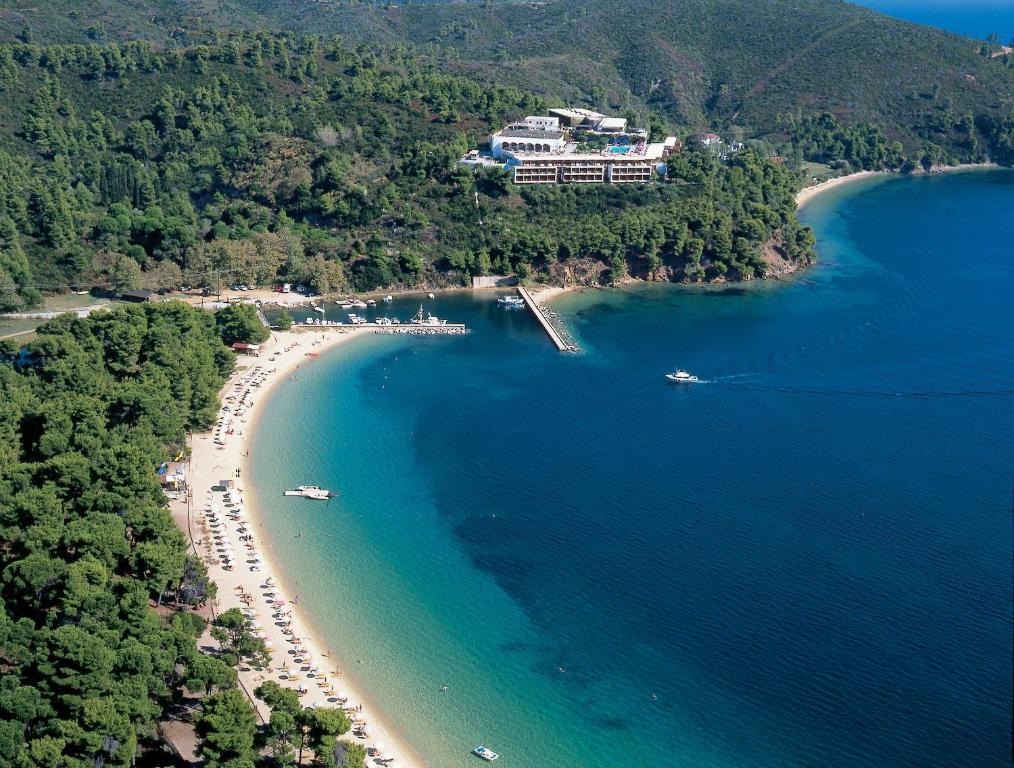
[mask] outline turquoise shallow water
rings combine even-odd
[[[1011,488],[1014,445],[1014,323],[1008,301],[1014,282],[1014,172],[991,171],[930,177],[865,180],[824,194],[802,212],[818,233],[822,264],[790,283],[694,290],[658,286],[564,297],[557,303],[586,350],[578,356],[556,354],[530,316],[498,308],[489,296],[455,296],[429,302],[436,313],[471,325],[468,337],[362,340],[300,369],[299,380],[281,384],[258,427],[252,460],[269,536],[307,609],[351,670],[434,766],[475,766],[468,750],[482,742],[501,752],[503,766],[937,766],[998,766],[1009,752],[1011,669]],[[342,491],[329,506],[280,498],[285,486],[316,482]],[[709,381],[689,389],[667,385],[661,375],[678,363]],[[405,318],[419,305],[403,299],[392,311]]]

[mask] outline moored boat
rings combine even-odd
[[[422,304],[417,312],[411,320],[411,323],[416,325],[433,326],[445,325],[447,321],[439,318],[429,313],[424,316],[424,310]]]
[[[504,296],[497,299],[498,303],[499,304],[509,308],[524,307],[524,300],[517,296]]]
[[[285,496],[293,496],[306,498],[316,500],[327,500],[338,495],[336,492],[332,492],[326,489],[323,489],[318,486],[313,485],[311,486],[299,486],[295,489],[283,491]]]
[[[472,753],[482,759],[490,762],[499,758],[499,754],[484,746],[480,745],[473,749]]]

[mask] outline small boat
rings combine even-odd
[[[367,306],[371,307],[375,307],[377,304],[376,300],[372,299],[368,299],[366,303],[367,303]]]
[[[363,309],[367,307],[367,303],[361,300],[356,299],[352,299],[348,302],[347,306],[351,308],[356,308]]]
[[[383,297],[383,301],[387,303],[389,303],[393,301],[393,296],[389,294]]]
[[[428,292],[428,298],[431,299],[431,300],[436,298],[434,293],[430,292],[429,294]]]
[[[677,383],[696,383],[700,381],[698,377],[684,370],[677,368],[676,372],[668,373],[667,372],[666,377],[669,381]]]
[[[295,489],[283,491],[285,496],[294,496],[317,500],[327,500],[338,495],[336,492],[332,492],[326,489],[323,489],[318,486],[300,486]]]
[[[490,762],[499,758],[499,754],[484,746],[480,745],[473,749],[472,753],[482,759]]]
[[[524,307],[524,300],[517,296],[504,296],[497,299],[498,303],[499,304],[509,308]]]
[[[320,312],[321,314],[325,314],[325,309],[323,306],[319,306],[313,305],[313,310],[316,312]]]
[[[410,323],[417,325],[425,325],[430,326],[445,325],[447,321],[439,318],[428,312],[424,319],[424,310],[421,304],[419,309],[415,316],[414,315]]]

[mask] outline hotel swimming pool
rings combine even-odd
[[[619,145],[617,146],[612,146],[608,148],[608,152],[614,154],[625,154],[631,151],[632,148],[631,145]]]

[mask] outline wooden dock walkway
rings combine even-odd
[[[525,303],[527,307],[533,314],[559,351],[577,351],[576,346],[566,341],[550,321],[526,288],[519,286],[517,289],[518,293]]]

